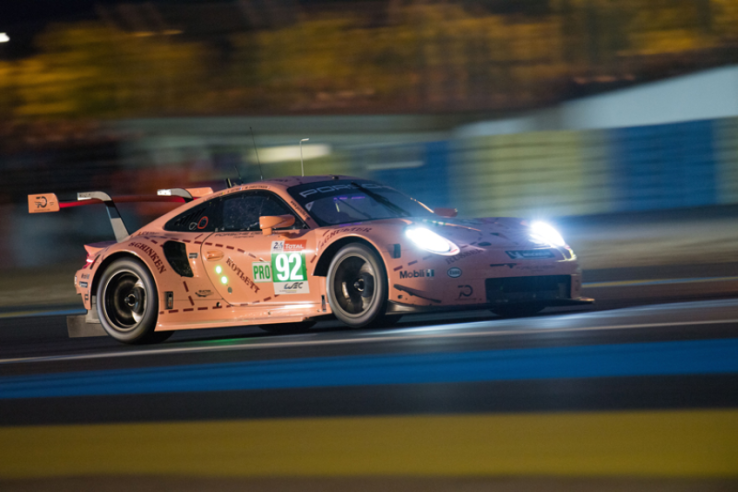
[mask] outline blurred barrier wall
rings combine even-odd
[[[433,206],[456,205],[462,214],[470,216],[530,215],[541,216],[582,215],[639,211],[738,203],[738,118],[712,120],[601,130],[577,131],[550,131],[463,138],[452,141],[435,143],[435,148],[448,151],[447,157],[436,155],[422,166],[414,165],[413,169],[369,172],[373,177],[395,184]],[[426,185],[426,175],[439,176],[431,185]],[[444,174],[437,162],[448,162],[448,168]],[[396,181],[403,171],[409,172],[404,180]]]
[[[462,217],[481,216],[547,217],[615,213],[738,203],[738,117],[688,122],[601,130],[542,131],[513,134],[454,138],[436,128],[425,132],[394,132],[390,135],[361,133],[357,128],[349,133],[353,136],[309,133],[311,141],[331,147],[330,155],[304,161],[307,174],[348,174],[380,180],[415,197],[432,207],[457,207]],[[153,137],[125,143],[114,167],[107,158],[88,165],[82,178],[57,179],[58,172],[33,173],[34,184],[26,183],[29,190],[49,191],[101,189],[117,194],[129,192],[152,192],[159,187],[190,186],[203,179],[214,180],[213,185],[222,186],[224,176],[236,177],[232,165],[237,163],[247,181],[260,179],[253,153],[253,143],[242,135],[167,139],[152,132]],[[28,216],[24,196],[3,206],[3,228],[14,232],[0,243],[0,268],[28,267],[83,260],[82,244],[113,238],[103,209],[75,210],[47,216]],[[299,159],[262,165],[266,178],[299,173]],[[300,134],[281,136],[259,136],[261,148],[297,142]],[[145,210],[122,210],[132,230],[146,220]],[[25,186],[15,183],[25,193]]]

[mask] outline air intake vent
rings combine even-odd
[[[163,246],[164,255],[174,271],[181,276],[186,277],[193,277],[193,273],[190,267],[187,256],[186,247],[184,243],[173,241],[167,241]]]

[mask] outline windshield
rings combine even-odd
[[[421,203],[389,187],[368,181],[360,180],[334,180],[307,184],[293,187],[287,190],[291,195],[313,218],[321,226],[332,225],[390,218],[413,217],[426,217],[433,216],[433,211]]]

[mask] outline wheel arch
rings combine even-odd
[[[133,252],[127,251],[117,251],[105,258],[98,267],[92,281],[92,285],[90,291],[91,295],[96,296],[100,279],[110,264],[119,259],[123,258],[132,259],[142,264],[150,273],[157,289],[157,297],[159,294],[159,284],[158,280],[154,274],[150,265],[142,258]]]
[[[340,238],[329,245],[323,252],[319,258],[313,271],[313,276],[327,276],[328,270],[333,257],[337,254],[340,249],[348,244],[355,243],[363,244],[369,247],[376,252],[384,264],[385,270],[387,272],[387,264],[378,247],[370,241],[364,238],[357,236],[350,236],[348,237]]]

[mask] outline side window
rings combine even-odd
[[[166,223],[164,229],[168,231],[185,232],[211,232],[215,231],[217,224],[218,207],[220,200],[214,199],[190,209],[184,213],[177,216]]]
[[[222,230],[227,231],[256,231],[260,230],[259,221],[259,216],[282,215],[296,215],[279,198],[269,193],[258,192],[256,193],[243,193],[223,201],[222,223]],[[294,228],[299,228],[303,226],[302,222],[297,216]]]

